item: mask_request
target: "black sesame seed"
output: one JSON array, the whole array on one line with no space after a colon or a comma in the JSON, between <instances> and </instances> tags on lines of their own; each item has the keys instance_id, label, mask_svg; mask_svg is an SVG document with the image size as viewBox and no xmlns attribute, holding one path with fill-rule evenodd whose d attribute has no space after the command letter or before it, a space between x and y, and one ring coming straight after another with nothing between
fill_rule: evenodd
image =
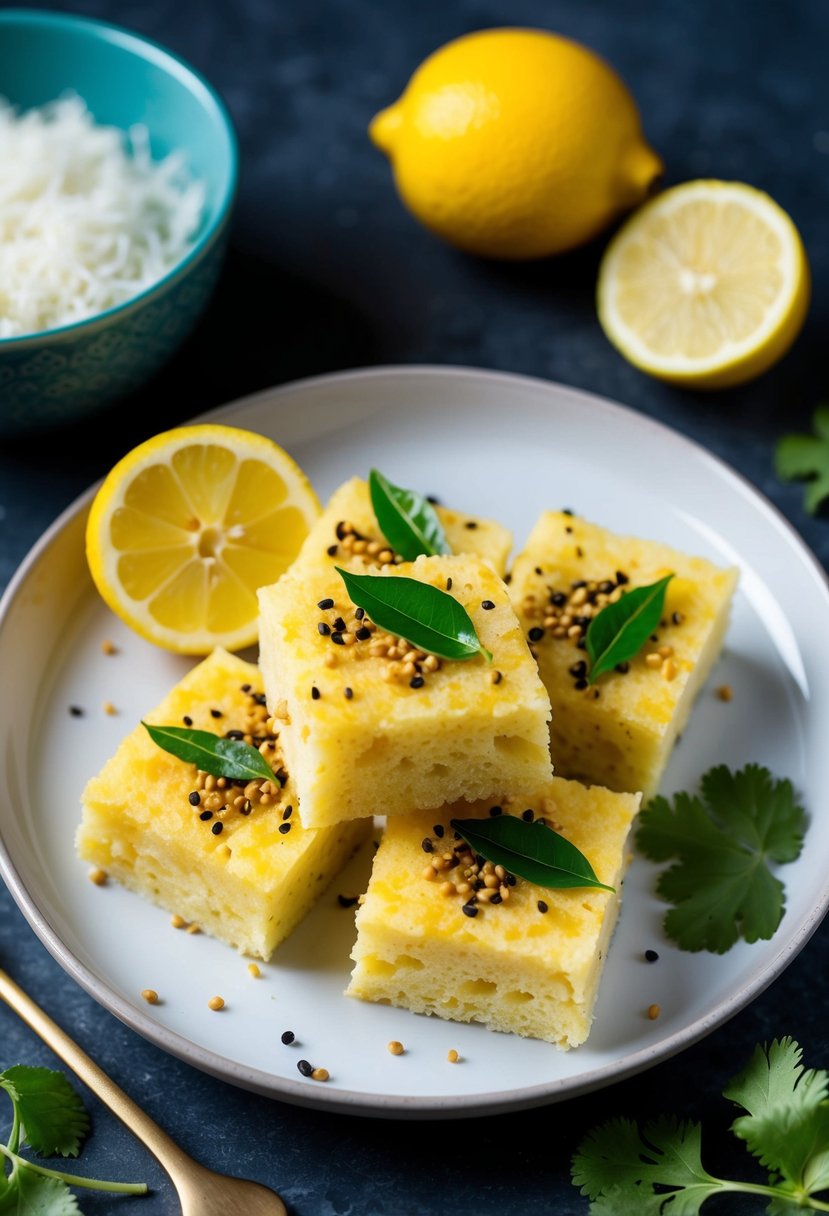
<instances>
[{"instance_id":1,"label":"black sesame seed","mask_svg":"<svg viewBox=\"0 0 829 1216\"><path fill-rule=\"evenodd\" d=\"M463 913L468 917L473 918L477 916L479 908L476 904L467 902L462 907Z\"/></svg>"},{"instance_id":2,"label":"black sesame seed","mask_svg":"<svg viewBox=\"0 0 829 1216\"><path fill-rule=\"evenodd\" d=\"M234 740L242 740L244 737L244 731L236 729L232 729L225 732L225 737Z\"/></svg>"},{"instance_id":3,"label":"black sesame seed","mask_svg":"<svg viewBox=\"0 0 829 1216\"><path fill-rule=\"evenodd\" d=\"M278 829L279 833L285 835L291 830L292 824L289 822L284 822L279 825Z\"/></svg>"},{"instance_id":4,"label":"black sesame seed","mask_svg":"<svg viewBox=\"0 0 829 1216\"><path fill-rule=\"evenodd\" d=\"M488 599L481 602L482 609L487 610L491 610L495 608L494 602Z\"/></svg>"},{"instance_id":5,"label":"black sesame seed","mask_svg":"<svg viewBox=\"0 0 829 1216\"><path fill-rule=\"evenodd\" d=\"M363 620L365 616L365 610L361 607L357 607L355 610L355 618L358 620Z\"/></svg>"},{"instance_id":6,"label":"black sesame seed","mask_svg":"<svg viewBox=\"0 0 829 1216\"><path fill-rule=\"evenodd\" d=\"M433 830L434 834L437 838L442 839L445 834L445 830L442 824L439 823L433 826Z\"/></svg>"},{"instance_id":7,"label":"black sesame seed","mask_svg":"<svg viewBox=\"0 0 829 1216\"><path fill-rule=\"evenodd\" d=\"M573 517L574 511L569 508L562 508L561 511L562 514Z\"/></svg>"},{"instance_id":8,"label":"black sesame seed","mask_svg":"<svg viewBox=\"0 0 829 1216\"><path fill-rule=\"evenodd\" d=\"M424 838L421 843L422 850L425 852L430 854L434 851L434 847L433 843L430 838Z\"/></svg>"},{"instance_id":9,"label":"black sesame seed","mask_svg":"<svg viewBox=\"0 0 829 1216\"><path fill-rule=\"evenodd\" d=\"M647 949L644 953L645 960L649 963L653 963L659 960L659 955L656 950L651 949Z\"/></svg>"},{"instance_id":10,"label":"black sesame seed","mask_svg":"<svg viewBox=\"0 0 829 1216\"><path fill-rule=\"evenodd\" d=\"M608 594L614 590L614 583L609 580L603 580L598 586L598 591L604 594Z\"/></svg>"},{"instance_id":11,"label":"black sesame seed","mask_svg":"<svg viewBox=\"0 0 829 1216\"><path fill-rule=\"evenodd\" d=\"M312 686L311 691L311 695L312 699L316 701L320 699L321 695L319 688L315 686Z\"/></svg>"},{"instance_id":12,"label":"black sesame seed","mask_svg":"<svg viewBox=\"0 0 829 1216\"><path fill-rule=\"evenodd\" d=\"M453 583L452 576L446 578L446 590L449 591L452 589Z\"/></svg>"},{"instance_id":13,"label":"black sesame seed","mask_svg":"<svg viewBox=\"0 0 829 1216\"><path fill-rule=\"evenodd\" d=\"M539 576L541 576L543 572L542 567L536 565L535 570L535 574Z\"/></svg>"},{"instance_id":14,"label":"black sesame seed","mask_svg":"<svg viewBox=\"0 0 829 1216\"><path fill-rule=\"evenodd\" d=\"M532 808L528 808L522 812L521 818L527 822L532 822L534 818L534 812Z\"/></svg>"},{"instance_id":15,"label":"black sesame seed","mask_svg":"<svg viewBox=\"0 0 829 1216\"><path fill-rule=\"evenodd\" d=\"M615 668L616 671L622 674L626 674L630 670L630 666L629 662L625 661L616 665Z\"/></svg>"},{"instance_id":16,"label":"black sesame seed","mask_svg":"<svg viewBox=\"0 0 829 1216\"><path fill-rule=\"evenodd\" d=\"M241 691L244 693L250 693L252 686L250 683L245 683L241 685Z\"/></svg>"},{"instance_id":17,"label":"black sesame seed","mask_svg":"<svg viewBox=\"0 0 829 1216\"><path fill-rule=\"evenodd\" d=\"M189 802L193 807L200 805L201 797L200 793L197 791L192 791L189 795Z\"/></svg>"},{"instance_id":18,"label":"black sesame seed","mask_svg":"<svg viewBox=\"0 0 829 1216\"><path fill-rule=\"evenodd\" d=\"M328 597L318 601L317 606L320 610L326 610L330 609L334 607L334 602L333 598Z\"/></svg>"},{"instance_id":19,"label":"black sesame seed","mask_svg":"<svg viewBox=\"0 0 829 1216\"><path fill-rule=\"evenodd\" d=\"M575 681L574 686L575 689L581 691L588 687L588 682L586 678L580 677Z\"/></svg>"},{"instance_id":20,"label":"black sesame seed","mask_svg":"<svg viewBox=\"0 0 829 1216\"><path fill-rule=\"evenodd\" d=\"M582 650L586 649L586 640L583 636L577 640L575 644L577 648Z\"/></svg>"},{"instance_id":21,"label":"black sesame seed","mask_svg":"<svg viewBox=\"0 0 829 1216\"><path fill-rule=\"evenodd\" d=\"M339 521L336 526L335 533L338 540L342 540L347 533L346 525L346 521Z\"/></svg>"},{"instance_id":22,"label":"black sesame seed","mask_svg":"<svg viewBox=\"0 0 829 1216\"><path fill-rule=\"evenodd\" d=\"M287 805L283 811L282 815L282 819L286 820L290 819L293 813L293 805Z\"/></svg>"},{"instance_id":23,"label":"black sesame seed","mask_svg":"<svg viewBox=\"0 0 829 1216\"><path fill-rule=\"evenodd\" d=\"M281 1038L281 1042L286 1045L292 1044L295 1040L295 1035L293 1031L287 1030L282 1033Z\"/></svg>"},{"instance_id":24,"label":"black sesame seed","mask_svg":"<svg viewBox=\"0 0 829 1216\"><path fill-rule=\"evenodd\" d=\"M537 904L538 910L541 914L547 913L549 909L547 903L542 900L538 900Z\"/></svg>"},{"instance_id":25,"label":"black sesame seed","mask_svg":"<svg viewBox=\"0 0 829 1216\"><path fill-rule=\"evenodd\" d=\"M550 597L551 603L556 606L563 606L566 602L567 598L565 593L561 592L553 592Z\"/></svg>"},{"instance_id":26,"label":"black sesame seed","mask_svg":"<svg viewBox=\"0 0 829 1216\"><path fill-rule=\"evenodd\" d=\"M409 686L414 689L419 689L425 685L425 679L419 675L415 675L409 682Z\"/></svg>"},{"instance_id":27,"label":"black sesame seed","mask_svg":"<svg viewBox=\"0 0 829 1216\"><path fill-rule=\"evenodd\" d=\"M477 529L478 525L477 521L473 520L469 520L464 524L465 528L469 530L473 530Z\"/></svg>"},{"instance_id":28,"label":"black sesame seed","mask_svg":"<svg viewBox=\"0 0 829 1216\"><path fill-rule=\"evenodd\" d=\"M493 684L497 685L501 683L503 679L503 673L499 670L495 669L492 673L491 678Z\"/></svg>"},{"instance_id":29,"label":"black sesame seed","mask_svg":"<svg viewBox=\"0 0 829 1216\"><path fill-rule=\"evenodd\" d=\"M358 640L363 641L367 640L371 638L371 631L367 626L362 626L356 631L355 635Z\"/></svg>"},{"instance_id":30,"label":"black sesame seed","mask_svg":"<svg viewBox=\"0 0 829 1216\"><path fill-rule=\"evenodd\" d=\"M349 700L353 698L353 689L349 686L344 687L344 694L345 698Z\"/></svg>"},{"instance_id":31,"label":"black sesame seed","mask_svg":"<svg viewBox=\"0 0 829 1216\"><path fill-rule=\"evenodd\" d=\"M484 878L479 877L474 880L474 887L475 891L481 890L485 888L486 884Z\"/></svg>"},{"instance_id":32,"label":"black sesame seed","mask_svg":"<svg viewBox=\"0 0 829 1216\"><path fill-rule=\"evenodd\" d=\"M588 627L592 618L583 615L573 616L573 623L584 629Z\"/></svg>"},{"instance_id":33,"label":"black sesame seed","mask_svg":"<svg viewBox=\"0 0 829 1216\"><path fill-rule=\"evenodd\" d=\"M346 623L342 616L338 616L335 620L333 624L333 628L338 632L344 632L346 629Z\"/></svg>"},{"instance_id":34,"label":"black sesame seed","mask_svg":"<svg viewBox=\"0 0 829 1216\"><path fill-rule=\"evenodd\" d=\"M566 527L565 525L565 532L568 534L572 534L573 530L572 526L567 525Z\"/></svg>"},{"instance_id":35,"label":"black sesame seed","mask_svg":"<svg viewBox=\"0 0 829 1216\"><path fill-rule=\"evenodd\" d=\"M478 866L482 868L485 864L486 859L481 854L477 853L475 855L475 861Z\"/></svg>"},{"instance_id":36,"label":"black sesame seed","mask_svg":"<svg viewBox=\"0 0 829 1216\"><path fill-rule=\"evenodd\" d=\"M213 834L217 836L221 834L224 826L222 822L218 821L212 825L211 830Z\"/></svg>"},{"instance_id":37,"label":"black sesame seed","mask_svg":"<svg viewBox=\"0 0 829 1216\"><path fill-rule=\"evenodd\" d=\"M615 577L617 586L621 586L626 585L629 581L629 577L623 572L617 570Z\"/></svg>"},{"instance_id":38,"label":"black sesame seed","mask_svg":"<svg viewBox=\"0 0 829 1216\"><path fill-rule=\"evenodd\" d=\"M188 715L184 715L182 719L186 727L192 727L193 723L193 719Z\"/></svg>"},{"instance_id":39,"label":"black sesame seed","mask_svg":"<svg viewBox=\"0 0 829 1216\"><path fill-rule=\"evenodd\" d=\"M587 665L585 660L580 660L568 668L569 674L575 678L583 677L586 673Z\"/></svg>"},{"instance_id":40,"label":"black sesame seed","mask_svg":"<svg viewBox=\"0 0 829 1216\"><path fill-rule=\"evenodd\" d=\"M502 815L502 807L499 805L494 805L489 808L489 813L491 817L496 817Z\"/></svg>"},{"instance_id":41,"label":"black sesame seed","mask_svg":"<svg viewBox=\"0 0 829 1216\"><path fill-rule=\"evenodd\" d=\"M350 908L354 906L358 903L358 896L349 896L341 894L338 894L337 899L339 905L343 908Z\"/></svg>"},{"instance_id":42,"label":"black sesame seed","mask_svg":"<svg viewBox=\"0 0 829 1216\"><path fill-rule=\"evenodd\" d=\"M264 693L253 693L252 696L255 703L264 707L267 707L267 703L266 698Z\"/></svg>"},{"instance_id":43,"label":"black sesame seed","mask_svg":"<svg viewBox=\"0 0 829 1216\"><path fill-rule=\"evenodd\" d=\"M538 626L533 626L528 632L528 637L531 642L537 642L543 639L545 632L543 628Z\"/></svg>"},{"instance_id":44,"label":"black sesame seed","mask_svg":"<svg viewBox=\"0 0 829 1216\"><path fill-rule=\"evenodd\" d=\"M344 641L343 634L339 632L332 632L330 636L333 643L339 645L344 645Z\"/></svg>"},{"instance_id":45,"label":"black sesame seed","mask_svg":"<svg viewBox=\"0 0 829 1216\"><path fill-rule=\"evenodd\" d=\"M426 499L430 504L435 505L440 505L440 500L437 496L433 495L427 495Z\"/></svg>"},{"instance_id":46,"label":"black sesame seed","mask_svg":"<svg viewBox=\"0 0 829 1216\"><path fill-rule=\"evenodd\" d=\"M333 557L337 554L338 550L338 544L333 544L328 547L326 551L328 555Z\"/></svg>"},{"instance_id":47,"label":"black sesame seed","mask_svg":"<svg viewBox=\"0 0 829 1216\"><path fill-rule=\"evenodd\" d=\"M210 713L214 719L218 719L224 716L222 711L215 708L211 708Z\"/></svg>"},{"instance_id":48,"label":"black sesame seed","mask_svg":"<svg viewBox=\"0 0 829 1216\"><path fill-rule=\"evenodd\" d=\"M496 892L490 899L489 902L491 904L499 904L503 902L503 898L501 894Z\"/></svg>"},{"instance_id":49,"label":"black sesame seed","mask_svg":"<svg viewBox=\"0 0 829 1216\"><path fill-rule=\"evenodd\" d=\"M673 612L671 616L671 620L674 625L678 625L681 623L683 618L679 612Z\"/></svg>"},{"instance_id":50,"label":"black sesame seed","mask_svg":"<svg viewBox=\"0 0 829 1216\"><path fill-rule=\"evenodd\" d=\"M200 813L199 818L203 821L209 821L213 816L213 812L210 810L205 810Z\"/></svg>"},{"instance_id":51,"label":"black sesame seed","mask_svg":"<svg viewBox=\"0 0 829 1216\"><path fill-rule=\"evenodd\" d=\"M507 873L505 877L505 881L508 886L513 887L517 884L517 877L511 873Z\"/></svg>"},{"instance_id":52,"label":"black sesame seed","mask_svg":"<svg viewBox=\"0 0 829 1216\"><path fill-rule=\"evenodd\" d=\"M323 636L328 636L331 632L331 627L325 622L319 622L317 626L319 634Z\"/></svg>"},{"instance_id":53,"label":"black sesame seed","mask_svg":"<svg viewBox=\"0 0 829 1216\"><path fill-rule=\"evenodd\" d=\"M297 1067L301 1074L306 1077L310 1077L314 1070L312 1065L306 1059L302 1059L297 1062Z\"/></svg>"}]
</instances>

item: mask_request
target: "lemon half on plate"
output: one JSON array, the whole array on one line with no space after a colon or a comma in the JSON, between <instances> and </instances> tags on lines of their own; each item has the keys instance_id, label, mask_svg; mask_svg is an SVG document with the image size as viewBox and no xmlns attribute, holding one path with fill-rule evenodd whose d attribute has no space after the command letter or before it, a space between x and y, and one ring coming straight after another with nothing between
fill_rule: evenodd
<instances>
[{"instance_id":1,"label":"lemon half on plate","mask_svg":"<svg viewBox=\"0 0 829 1216\"><path fill-rule=\"evenodd\" d=\"M598 316L607 336L630 362L651 375L690 387L717 388L743 383L765 371L788 350L804 322L810 298L809 268L802 241L789 215L765 193L740 183L700 180L673 187L644 206L623 226L607 248L599 271Z\"/></svg>"},{"instance_id":2,"label":"lemon half on plate","mask_svg":"<svg viewBox=\"0 0 829 1216\"><path fill-rule=\"evenodd\" d=\"M93 580L108 606L140 635L158 645L182 654L206 654L218 645L236 651L257 641L257 588L275 581L294 560L321 506L306 476L282 447L261 435L229 426L205 424L181 427L155 436L130 451L108 474L93 501L86 530L87 559Z\"/></svg>"}]
</instances>

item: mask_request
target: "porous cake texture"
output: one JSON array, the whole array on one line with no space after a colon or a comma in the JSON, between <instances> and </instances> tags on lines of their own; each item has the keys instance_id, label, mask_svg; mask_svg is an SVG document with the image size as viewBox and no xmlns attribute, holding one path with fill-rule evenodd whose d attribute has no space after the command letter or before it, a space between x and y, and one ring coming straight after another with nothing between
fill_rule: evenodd
<instances>
[{"instance_id":1,"label":"porous cake texture","mask_svg":"<svg viewBox=\"0 0 829 1216\"><path fill-rule=\"evenodd\" d=\"M282 765L281 743L265 708L258 668L219 649L189 672L145 720L157 725L191 726L220 735L236 732L261 747L275 772L285 781L217 784L215 778L198 777L196 768L158 747L140 724L126 737L98 775L90 779L82 795L83 811L76 842L79 856L125 886L244 953L266 960L301 920L370 831L371 821L355 821L317 830L306 830L298 820L296 792Z\"/></svg>"},{"instance_id":2,"label":"porous cake texture","mask_svg":"<svg viewBox=\"0 0 829 1216\"><path fill-rule=\"evenodd\" d=\"M464 798L469 800L534 788L551 776L548 725L550 703L504 584L487 561L474 556L419 557L415 562L380 566L366 563L360 553L339 558L344 569L379 578L402 576L429 583L455 597L467 609L483 646L493 653L491 663L481 655L465 660L439 660L380 630L352 604L326 547L314 552L306 549L276 585L260 590L260 660L269 707L282 720L281 745L298 794L301 819L308 828L373 814L404 814Z\"/></svg>"},{"instance_id":3,"label":"porous cake texture","mask_svg":"<svg viewBox=\"0 0 829 1216\"><path fill-rule=\"evenodd\" d=\"M641 799L638 794L620 794L555 778L533 795L501 802L500 812L540 818L576 845L588 859L600 881L615 888L615 893L594 888L548 889L506 872L476 892L475 883L483 871L470 872L469 863L477 864L453 833L450 819L490 818L488 803L462 804L441 811L389 819L375 857L369 887L357 915L358 937L351 956L355 964L346 994L456 1021L484 1023L492 1029L542 1039L564 1049L579 1046L589 1034L599 983L621 899L622 881L629 855L626 840Z\"/></svg>"},{"instance_id":4,"label":"porous cake texture","mask_svg":"<svg viewBox=\"0 0 829 1216\"><path fill-rule=\"evenodd\" d=\"M540 517L512 569L510 593L552 704L551 749L556 774L602 785L618 791L642 791L646 799L657 791L674 744L685 727L694 702L722 648L739 571L718 566L701 557L688 555L661 543L619 535L567 512L547 512ZM674 576L667 588L664 611L658 628L634 658L588 684L584 637L592 618L603 606L635 587L652 584L671 572Z\"/></svg>"}]
</instances>

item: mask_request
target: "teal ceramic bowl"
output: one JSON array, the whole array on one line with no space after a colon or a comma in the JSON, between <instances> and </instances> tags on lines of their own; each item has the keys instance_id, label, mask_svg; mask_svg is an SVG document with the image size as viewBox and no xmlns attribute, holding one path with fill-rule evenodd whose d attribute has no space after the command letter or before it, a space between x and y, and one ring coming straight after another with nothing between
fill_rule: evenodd
<instances>
[{"instance_id":1,"label":"teal ceramic bowl","mask_svg":"<svg viewBox=\"0 0 829 1216\"><path fill-rule=\"evenodd\" d=\"M0 339L0 436L20 435L83 418L136 390L167 361L195 324L216 285L237 187L238 152L235 134L225 106L210 85L188 65L166 49L127 30L80 16L23 9L0 10L0 95L23 110L52 101L70 89L86 102L97 122L125 129L139 122L147 128L154 160L176 149L183 149L190 174L206 184L206 201L198 238L184 257L163 278L123 304L76 323L26 336Z\"/></svg>"}]
</instances>

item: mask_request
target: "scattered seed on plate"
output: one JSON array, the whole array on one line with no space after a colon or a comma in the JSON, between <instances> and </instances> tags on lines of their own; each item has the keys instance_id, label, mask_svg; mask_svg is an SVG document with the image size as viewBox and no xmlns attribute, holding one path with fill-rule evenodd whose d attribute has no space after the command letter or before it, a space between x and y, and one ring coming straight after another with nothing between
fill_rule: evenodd
<instances>
[{"instance_id":1,"label":"scattered seed on plate","mask_svg":"<svg viewBox=\"0 0 829 1216\"><path fill-rule=\"evenodd\" d=\"M650 1020L656 1020L660 1015L661 1010L659 1004L650 1004L647 1010L647 1015Z\"/></svg>"},{"instance_id":2,"label":"scattered seed on plate","mask_svg":"<svg viewBox=\"0 0 829 1216\"><path fill-rule=\"evenodd\" d=\"M84 715L84 708L74 704L69 706L69 714L74 717L80 717Z\"/></svg>"},{"instance_id":3,"label":"scattered seed on plate","mask_svg":"<svg viewBox=\"0 0 829 1216\"><path fill-rule=\"evenodd\" d=\"M112 641L107 639L101 642L101 649L104 654L110 656L118 653L117 648Z\"/></svg>"},{"instance_id":4,"label":"scattered seed on plate","mask_svg":"<svg viewBox=\"0 0 829 1216\"><path fill-rule=\"evenodd\" d=\"M94 885L99 886L107 885L108 877L107 872L100 868L95 868L90 871L88 875L89 879Z\"/></svg>"},{"instance_id":5,"label":"scattered seed on plate","mask_svg":"<svg viewBox=\"0 0 829 1216\"><path fill-rule=\"evenodd\" d=\"M644 959L649 963L653 963L659 960L659 955L656 950L650 949L646 949L644 953Z\"/></svg>"},{"instance_id":6,"label":"scattered seed on plate","mask_svg":"<svg viewBox=\"0 0 829 1216\"><path fill-rule=\"evenodd\" d=\"M115 705L110 701L108 700L103 703L103 710L105 714L109 716L113 716L117 715L118 711Z\"/></svg>"},{"instance_id":7,"label":"scattered seed on plate","mask_svg":"<svg viewBox=\"0 0 829 1216\"><path fill-rule=\"evenodd\" d=\"M225 1005L224 999L221 996L217 995L210 998L207 1004L210 1009L214 1011L219 1011L223 1009Z\"/></svg>"},{"instance_id":8,"label":"scattered seed on plate","mask_svg":"<svg viewBox=\"0 0 829 1216\"><path fill-rule=\"evenodd\" d=\"M187 925L186 919L177 914L171 915L170 922L171 926L175 929L184 929Z\"/></svg>"},{"instance_id":9,"label":"scattered seed on plate","mask_svg":"<svg viewBox=\"0 0 829 1216\"><path fill-rule=\"evenodd\" d=\"M197 935L201 933L200 926L194 922L187 925L186 932L191 935Z\"/></svg>"},{"instance_id":10,"label":"scattered seed on plate","mask_svg":"<svg viewBox=\"0 0 829 1216\"><path fill-rule=\"evenodd\" d=\"M145 989L141 991L141 997L149 1004L154 1005L158 1003L159 999L158 993L152 989Z\"/></svg>"},{"instance_id":11,"label":"scattered seed on plate","mask_svg":"<svg viewBox=\"0 0 829 1216\"><path fill-rule=\"evenodd\" d=\"M721 685L716 690L716 694L719 699L724 702L730 702L733 698L733 691L731 685Z\"/></svg>"},{"instance_id":12,"label":"scattered seed on plate","mask_svg":"<svg viewBox=\"0 0 829 1216\"><path fill-rule=\"evenodd\" d=\"M455 1063L459 1062L460 1058L459 1053L454 1049L450 1049L447 1054L447 1061L451 1063Z\"/></svg>"},{"instance_id":13,"label":"scattered seed on plate","mask_svg":"<svg viewBox=\"0 0 829 1216\"><path fill-rule=\"evenodd\" d=\"M302 1059L297 1062L297 1068L302 1075L306 1077L310 1077L314 1070L314 1066L311 1065L309 1061Z\"/></svg>"},{"instance_id":14,"label":"scattered seed on plate","mask_svg":"<svg viewBox=\"0 0 829 1216\"><path fill-rule=\"evenodd\" d=\"M328 1082L330 1075L328 1070L322 1067L317 1067L312 1070L311 1075L312 1079L319 1082Z\"/></svg>"},{"instance_id":15,"label":"scattered seed on plate","mask_svg":"<svg viewBox=\"0 0 829 1216\"><path fill-rule=\"evenodd\" d=\"M286 1045L292 1045L295 1041L295 1036L294 1032L290 1030L287 1030L282 1033L281 1038L281 1042Z\"/></svg>"},{"instance_id":16,"label":"scattered seed on plate","mask_svg":"<svg viewBox=\"0 0 829 1216\"><path fill-rule=\"evenodd\" d=\"M251 977L256 979L261 978L261 971L259 967L256 963L252 962L248 964L247 970Z\"/></svg>"},{"instance_id":17,"label":"scattered seed on plate","mask_svg":"<svg viewBox=\"0 0 829 1216\"><path fill-rule=\"evenodd\" d=\"M405 1049L402 1043L395 1040L393 1040L388 1043L387 1048L390 1053L397 1056L404 1054Z\"/></svg>"}]
</instances>

